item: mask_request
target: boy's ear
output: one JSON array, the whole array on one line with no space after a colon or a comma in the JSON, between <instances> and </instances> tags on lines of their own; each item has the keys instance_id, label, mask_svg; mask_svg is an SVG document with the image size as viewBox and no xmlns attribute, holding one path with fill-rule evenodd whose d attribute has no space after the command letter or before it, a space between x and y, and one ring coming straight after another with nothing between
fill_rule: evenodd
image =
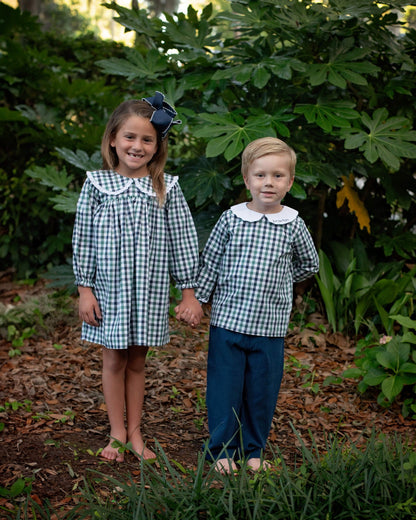
<instances>
[{"instance_id":1,"label":"boy's ear","mask_svg":"<svg viewBox=\"0 0 416 520\"><path fill-rule=\"evenodd\" d=\"M246 188L249 189L247 181L247 179L246 175L243 175L243 178Z\"/></svg>"}]
</instances>

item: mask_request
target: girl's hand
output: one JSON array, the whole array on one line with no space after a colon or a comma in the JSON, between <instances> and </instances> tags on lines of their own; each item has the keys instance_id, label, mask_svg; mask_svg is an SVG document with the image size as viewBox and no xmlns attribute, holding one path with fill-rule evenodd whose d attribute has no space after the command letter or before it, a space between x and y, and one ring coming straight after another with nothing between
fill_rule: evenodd
<instances>
[{"instance_id":1,"label":"girl's hand","mask_svg":"<svg viewBox=\"0 0 416 520\"><path fill-rule=\"evenodd\" d=\"M78 289L80 297L79 300L79 316L81 320L90 325L98 327L102 318L101 311L97 300L91 288L79 286Z\"/></svg>"},{"instance_id":2,"label":"girl's hand","mask_svg":"<svg viewBox=\"0 0 416 520\"><path fill-rule=\"evenodd\" d=\"M181 302L175 307L176 319L185 321L193 327L197 326L200 322L203 316L203 311L199 301L195 298L193 289L183 289L183 298Z\"/></svg>"}]
</instances>

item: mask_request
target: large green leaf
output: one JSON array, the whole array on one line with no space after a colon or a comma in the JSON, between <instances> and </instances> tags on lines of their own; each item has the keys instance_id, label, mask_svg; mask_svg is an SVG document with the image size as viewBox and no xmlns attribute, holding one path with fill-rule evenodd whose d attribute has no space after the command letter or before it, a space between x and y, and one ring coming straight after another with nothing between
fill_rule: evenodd
<instances>
[{"instance_id":1,"label":"large green leaf","mask_svg":"<svg viewBox=\"0 0 416 520\"><path fill-rule=\"evenodd\" d=\"M327 101L318 99L316 104L299 104L295 106L294 111L296 113L303 114L308 122L309 123L315 123L327 132L331 132L333 127L346 128L351 127L350 120L357 119L361 116L354 108L354 103L347 101Z\"/></svg>"},{"instance_id":2,"label":"large green leaf","mask_svg":"<svg viewBox=\"0 0 416 520\"><path fill-rule=\"evenodd\" d=\"M157 78L159 74L166 70L167 59L156 50L152 49L144 56L135 49L126 49L126 59L116 58L111 58L97 61L97 64L102 68L104 73L123 76L129 81L130 81L136 78Z\"/></svg>"},{"instance_id":3,"label":"large green leaf","mask_svg":"<svg viewBox=\"0 0 416 520\"><path fill-rule=\"evenodd\" d=\"M196 54L198 49L205 49L219 45L218 36L212 33L211 26L206 16L202 16L199 20L197 11L190 5L188 8L188 17L181 13L177 14L177 23L172 16L167 15L167 19L169 23L165 25L165 34L180 48L184 46L190 48ZM210 6L208 6L204 11L209 10Z\"/></svg>"},{"instance_id":4,"label":"large green leaf","mask_svg":"<svg viewBox=\"0 0 416 520\"><path fill-rule=\"evenodd\" d=\"M162 27L162 23L160 19L156 17L150 17L146 9L128 9L119 5L115 2L105 3L103 5L118 13L119 16L114 19L129 30L133 30L137 32L141 35L144 35L150 38L158 38Z\"/></svg>"},{"instance_id":5,"label":"large green leaf","mask_svg":"<svg viewBox=\"0 0 416 520\"><path fill-rule=\"evenodd\" d=\"M398 375L392 375L383 380L381 387L382 391L389 401L392 401L402 391L403 387L406 383L405 377Z\"/></svg>"},{"instance_id":6,"label":"large green leaf","mask_svg":"<svg viewBox=\"0 0 416 520\"><path fill-rule=\"evenodd\" d=\"M198 116L207 123L203 126L195 131L195 136L210 138L206 150L206 157L215 157L223 154L225 158L229 161L240 154L245 147L253 140L259 138L269 136L275 136L275 132L270 124L270 117L266 116L250 116L246 119L237 113L235 114L209 114L205 113Z\"/></svg>"},{"instance_id":7,"label":"large green leaf","mask_svg":"<svg viewBox=\"0 0 416 520\"><path fill-rule=\"evenodd\" d=\"M51 200L54 204L54 209L68 213L74 214L76 211L77 204L79 196L78 192L69 191L71 192L61 193L52 197L51 196Z\"/></svg>"},{"instance_id":8,"label":"large green leaf","mask_svg":"<svg viewBox=\"0 0 416 520\"><path fill-rule=\"evenodd\" d=\"M371 163L373 163L380 159L389 167L393 170L398 170L400 166L400 158L416 158L416 145L412 144L411 141L416 141L416 131L410 130L411 124L407 118L403 117L393 117L389 118L387 109L383 108L379 108L374 112L372 120L368 114L363 113L362 118L362 123L368 128L368 132L363 130L354 128L341 130L341 134L345 139L345 149L351 149L358 148L363 151L366 159Z\"/></svg>"},{"instance_id":9,"label":"large green leaf","mask_svg":"<svg viewBox=\"0 0 416 520\"><path fill-rule=\"evenodd\" d=\"M26 119L20 112L3 107L0 107L0 121L25 121Z\"/></svg>"},{"instance_id":10,"label":"large green leaf","mask_svg":"<svg viewBox=\"0 0 416 520\"><path fill-rule=\"evenodd\" d=\"M73 181L73 175L68 175L65 169L59 171L53 166L49 165L44 167L35 166L26 170L25 173L31 177L39 180L41 185L47 186L51 188L55 191L62 191L67 189L68 185Z\"/></svg>"},{"instance_id":11,"label":"large green leaf","mask_svg":"<svg viewBox=\"0 0 416 520\"><path fill-rule=\"evenodd\" d=\"M354 38L351 37L340 40L334 39L329 48L328 62L322 63L316 63L309 65L308 70L309 79L312 86L317 86L327 81L333 85L345 89L348 82L358 85L367 85L367 81L364 74L376 74L381 68L366 60L360 61L368 52L367 47L353 48L355 44Z\"/></svg>"},{"instance_id":12,"label":"large green leaf","mask_svg":"<svg viewBox=\"0 0 416 520\"><path fill-rule=\"evenodd\" d=\"M102 163L101 154L99 151L96 152L90 157L85 151L77 149L75 152L67 148L63 147L61 148L57 147L56 150L58 152L59 156L66 160L67 162L80 169L86 171L91 171L95 170L100 169Z\"/></svg>"},{"instance_id":13,"label":"large green leaf","mask_svg":"<svg viewBox=\"0 0 416 520\"><path fill-rule=\"evenodd\" d=\"M213 76L213 80L228 79L232 79L240 83L244 84L253 79L253 84L258 88L263 88L268 82L273 75L286 80L290 80L293 74L293 70L302 71L305 69L305 65L297 59L287 57L274 56L252 63L244 63L232 66L227 66L225 69L217 70Z\"/></svg>"}]
</instances>

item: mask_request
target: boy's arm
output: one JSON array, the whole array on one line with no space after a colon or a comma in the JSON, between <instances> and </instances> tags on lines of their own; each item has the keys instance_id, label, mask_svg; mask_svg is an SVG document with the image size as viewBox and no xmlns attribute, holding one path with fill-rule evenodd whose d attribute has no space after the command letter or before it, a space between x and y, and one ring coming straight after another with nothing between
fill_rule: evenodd
<instances>
[{"instance_id":1,"label":"boy's arm","mask_svg":"<svg viewBox=\"0 0 416 520\"><path fill-rule=\"evenodd\" d=\"M295 283L303 281L312 276L319 271L319 258L312 238L303 220L299 217L299 228L294 245L293 268L293 280Z\"/></svg>"},{"instance_id":2,"label":"boy's arm","mask_svg":"<svg viewBox=\"0 0 416 520\"><path fill-rule=\"evenodd\" d=\"M212 231L201 256L198 277L198 287L196 290L196 296L199 301L203 303L208 302L216 286L221 267L221 263L229 237L227 215L226 211L220 218Z\"/></svg>"}]
</instances>

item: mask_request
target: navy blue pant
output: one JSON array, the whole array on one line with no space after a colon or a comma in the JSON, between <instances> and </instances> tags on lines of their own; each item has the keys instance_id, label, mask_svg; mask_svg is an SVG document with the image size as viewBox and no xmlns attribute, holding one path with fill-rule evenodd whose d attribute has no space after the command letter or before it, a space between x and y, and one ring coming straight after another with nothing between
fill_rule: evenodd
<instances>
[{"instance_id":1,"label":"navy blue pant","mask_svg":"<svg viewBox=\"0 0 416 520\"><path fill-rule=\"evenodd\" d=\"M260 457L266 445L275 409L283 373L284 357L284 338L252 336L231 331L211 325L209 342L206 401L208 414L209 437L207 458L212 459L227 457L231 459Z\"/></svg>"}]
</instances>

